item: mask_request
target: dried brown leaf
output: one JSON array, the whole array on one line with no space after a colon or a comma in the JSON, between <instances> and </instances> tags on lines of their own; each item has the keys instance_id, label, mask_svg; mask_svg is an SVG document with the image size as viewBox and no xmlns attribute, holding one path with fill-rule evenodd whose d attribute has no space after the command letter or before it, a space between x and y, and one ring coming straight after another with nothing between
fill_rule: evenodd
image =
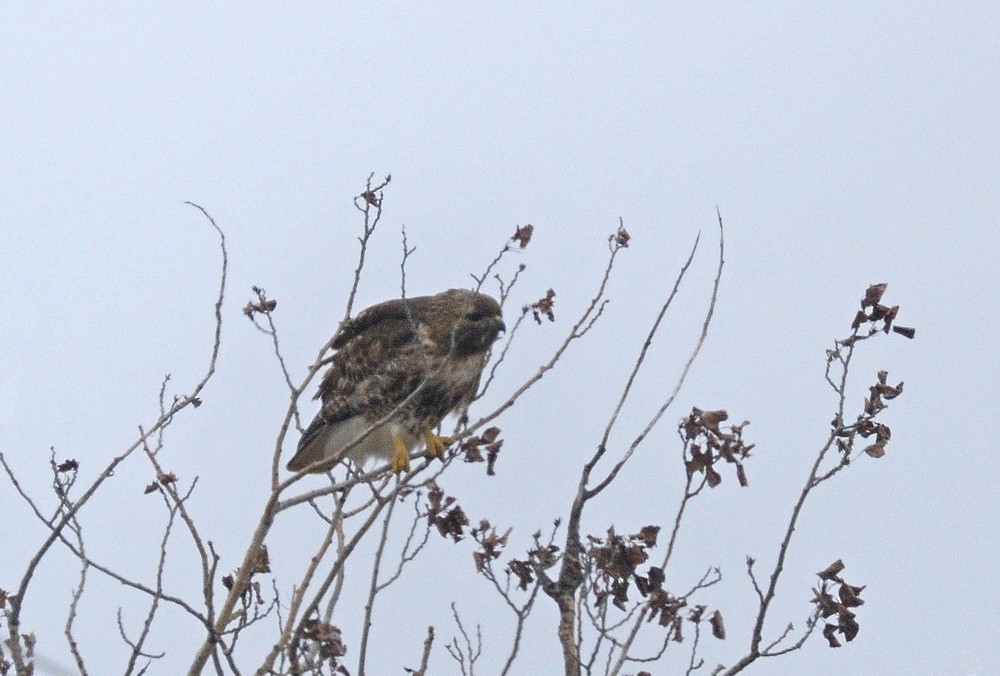
<instances>
[{"instance_id":1,"label":"dried brown leaf","mask_svg":"<svg viewBox=\"0 0 1000 676\"><path fill-rule=\"evenodd\" d=\"M859 624L852 617L848 619L841 619L840 624L840 631L848 642L852 641L856 637L859 632Z\"/></svg>"},{"instance_id":2,"label":"dried brown leaf","mask_svg":"<svg viewBox=\"0 0 1000 676\"><path fill-rule=\"evenodd\" d=\"M741 487L748 487L748 481L746 473L744 467L741 463L737 463L737 467L736 471L738 480Z\"/></svg>"},{"instance_id":3,"label":"dried brown leaf","mask_svg":"<svg viewBox=\"0 0 1000 676\"><path fill-rule=\"evenodd\" d=\"M516 231L512 239L518 243L520 248L523 249L530 243L534 228L530 223L523 226L516 226Z\"/></svg>"},{"instance_id":4,"label":"dried brown leaf","mask_svg":"<svg viewBox=\"0 0 1000 676\"><path fill-rule=\"evenodd\" d=\"M63 472L74 471L79 468L79 464L77 460L73 459L68 459L60 463L56 468L58 472Z\"/></svg>"},{"instance_id":5,"label":"dried brown leaf","mask_svg":"<svg viewBox=\"0 0 1000 676\"><path fill-rule=\"evenodd\" d=\"M656 590L661 589L665 579L665 573L663 569L655 566L651 566L647 577L650 589Z\"/></svg>"},{"instance_id":6,"label":"dried brown leaf","mask_svg":"<svg viewBox=\"0 0 1000 676\"><path fill-rule=\"evenodd\" d=\"M503 444L502 440L491 443L487 445L487 476L495 476L495 465L500 451Z\"/></svg>"},{"instance_id":7,"label":"dried brown leaf","mask_svg":"<svg viewBox=\"0 0 1000 676\"><path fill-rule=\"evenodd\" d=\"M728 419L728 412L724 410L714 410L712 411L703 411L699 416L703 425L707 428L716 433L719 433L719 423Z\"/></svg>"},{"instance_id":8,"label":"dried brown leaf","mask_svg":"<svg viewBox=\"0 0 1000 676\"><path fill-rule=\"evenodd\" d=\"M846 566L841 559L838 559L821 572L817 573L818 577L824 580L837 581L839 580L838 576L840 572L842 572Z\"/></svg>"},{"instance_id":9,"label":"dried brown leaf","mask_svg":"<svg viewBox=\"0 0 1000 676\"><path fill-rule=\"evenodd\" d=\"M715 610L709 620L710 624L711 624L713 636L718 639L723 640L726 638L724 623L722 615L719 610Z\"/></svg>"},{"instance_id":10,"label":"dried brown leaf","mask_svg":"<svg viewBox=\"0 0 1000 676\"><path fill-rule=\"evenodd\" d=\"M885 455L885 443L877 443L867 446L864 450L864 452L871 457L876 459L881 458Z\"/></svg>"},{"instance_id":11,"label":"dried brown leaf","mask_svg":"<svg viewBox=\"0 0 1000 676\"><path fill-rule=\"evenodd\" d=\"M541 315L547 317L550 322L554 322L554 302L555 292L551 288L546 292L546 296L540 299L531 305L524 308L525 313L530 310L536 323L542 324Z\"/></svg>"},{"instance_id":12,"label":"dried brown leaf","mask_svg":"<svg viewBox=\"0 0 1000 676\"><path fill-rule=\"evenodd\" d=\"M638 534L631 536L634 538L641 540L646 547L651 548L656 547L657 538L658 534L661 529L659 526L650 525L642 528Z\"/></svg>"},{"instance_id":13,"label":"dried brown leaf","mask_svg":"<svg viewBox=\"0 0 1000 676\"><path fill-rule=\"evenodd\" d=\"M873 306L880 303L882 297L887 288L887 283L880 283L869 286L865 293L862 303L863 306Z\"/></svg>"},{"instance_id":14,"label":"dried brown leaf","mask_svg":"<svg viewBox=\"0 0 1000 676\"><path fill-rule=\"evenodd\" d=\"M832 624L827 624L824 628L822 634L827 640L831 648L838 648L842 645L836 637L836 632L838 629L838 625Z\"/></svg>"},{"instance_id":15,"label":"dried brown leaf","mask_svg":"<svg viewBox=\"0 0 1000 676\"><path fill-rule=\"evenodd\" d=\"M525 561L511 560L508 565L508 570L518 578L518 588L525 592L528 588L528 585L534 581L534 575L530 564Z\"/></svg>"},{"instance_id":16,"label":"dried brown leaf","mask_svg":"<svg viewBox=\"0 0 1000 676\"><path fill-rule=\"evenodd\" d=\"M864 604L864 600L859 597L864 588L851 585L845 583L841 585L839 592L841 603L847 607L857 607Z\"/></svg>"},{"instance_id":17,"label":"dried brown leaf","mask_svg":"<svg viewBox=\"0 0 1000 676\"><path fill-rule=\"evenodd\" d=\"M721 476L711 465L705 468L706 474L706 479L709 487L713 488L719 485L722 480Z\"/></svg>"},{"instance_id":18,"label":"dried brown leaf","mask_svg":"<svg viewBox=\"0 0 1000 676\"><path fill-rule=\"evenodd\" d=\"M499 436L501 432L501 428L493 426L484 430L480 436L482 442L487 444L495 442Z\"/></svg>"}]
</instances>

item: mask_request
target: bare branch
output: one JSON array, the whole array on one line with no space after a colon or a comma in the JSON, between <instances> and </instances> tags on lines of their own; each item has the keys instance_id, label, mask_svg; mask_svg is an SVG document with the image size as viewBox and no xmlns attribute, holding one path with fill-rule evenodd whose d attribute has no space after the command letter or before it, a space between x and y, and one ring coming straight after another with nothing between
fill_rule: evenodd
<instances>
[{"instance_id":1,"label":"bare branch","mask_svg":"<svg viewBox=\"0 0 1000 676\"><path fill-rule=\"evenodd\" d=\"M457 637L453 638L452 642L446 646L449 653L459 665L463 676L475 676L475 664L481 655L482 647L481 628L477 624L476 631L477 642L474 649L469 635L465 628L457 611L456 604L452 601L451 606L453 617L463 639L464 646L460 645Z\"/></svg>"},{"instance_id":2,"label":"bare branch","mask_svg":"<svg viewBox=\"0 0 1000 676\"><path fill-rule=\"evenodd\" d=\"M853 320L851 336L836 342L835 347L827 352L826 380L833 388L838 398L838 408L827 439L818 452L803 487L798 496L778 551L778 555L767 586L762 595L755 578L751 575L751 579L760 600L748 653L724 673L728 676L738 673L761 657L785 654L786 650L775 653L768 652L785 638L789 630L766 648L762 649L764 625L786 562L788 552L802 509L812 490L833 476L849 463L849 456L857 433L876 434L883 439L882 447L888 439L888 428L873 419L885 406L881 399L883 391L889 399L902 392L902 384L894 387L885 384L885 372L879 373L879 382L871 388L871 398L866 400L863 413L858 416L858 422L851 426L844 426L848 379L856 345L880 333L888 333L899 308L887 308L880 303L885 284L870 286L862 300L862 309ZM836 466L826 473L820 470L831 448L837 448L842 455ZM840 374L836 382L830 375L830 363L840 364ZM806 633L796 645L801 646L811 633L815 625L808 625Z\"/></svg>"},{"instance_id":3,"label":"bare branch","mask_svg":"<svg viewBox=\"0 0 1000 676\"><path fill-rule=\"evenodd\" d=\"M724 229L721 214L718 214L719 236L719 258L708 309L702 325L702 331L671 393L653 416L641 433L633 440L628 450L606 477L593 488L585 491L585 500L598 494L613 481L641 443L658 423L666 411L676 398L687 376L705 341L714 312L724 264ZM688 258L678 275L671 293L661 309L649 333L618 404L606 429L595 455L585 468L584 487L589 481L590 473L605 452L610 434L619 413L627 398L636 375L641 367L650 344L666 311L669 307L692 260L698 244L699 235Z\"/></svg>"},{"instance_id":4,"label":"bare branch","mask_svg":"<svg viewBox=\"0 0 1000 676\"><path fill-rule=\"evenodd\" d=\"M373 172L369 176L366 182L366 190L354 199L354 205L363 215L363 234L359 239L360 247L358 263L349 295L344 317L344 321L350 318L365 262L368 243L382 216L383 190L391 180L391 175L387 175L380 185L372 186Z\"/></svg>"},{"instance_id":5,"label":"bare branch","mask_svg":"<svg viewBox=\"0 0 1000 676\"><path fill-rule=\"evenodd\" d=\"M365 663L371 626L375 600L379 587L379 577L383 556L388 538L389 527L396 503L395 498L388 503L373 563L367 601L365 607L363 619L358 671L362 675L365 671Z\"/></svg>"},{"instance_id":6,"label":"bare branch","mask_svg":"<svg viewBox=\"0 0 1000 676\"><path fill-rule=\"evenodd\" d=\"M412 672L412 676L426 676L431 651L434 639L434 626L428 626L428 633L423 645L423 650L420 665L417 669Z\"/></svg>"},{"instance_id":7,"label":"bare branch","mask_svg":"<svg viewBox=\"0 0 1000 676\"><path fill-rule=\"evenodd\" d=\"M188 203L200 210L219 235L222 255L221 278L215 309L215 334L208 366L205 373L188 395L176 399L166 412L161 413L160 417L151 425L148 432L142 433L138 439L121 453L113 458L82 495L66 508L58 522L50 524L50 534L34 554L21 578L17 591L9 600L8 628L12 636L20 634L20 616L26 594L37 568L55 542L64 540L62 533L108 478L112 476L115 469L137 449L145 444L150 435L155 434L170 423L175 415L187 407L200 405L199 395L214 373L221 343L222 304L224 299L228 260L224 233L205 210L196 204ZM9 476L13 479L13 474L4 461ZM16 651L14 657L19 658Z\"/></svg>"}]
</instances>

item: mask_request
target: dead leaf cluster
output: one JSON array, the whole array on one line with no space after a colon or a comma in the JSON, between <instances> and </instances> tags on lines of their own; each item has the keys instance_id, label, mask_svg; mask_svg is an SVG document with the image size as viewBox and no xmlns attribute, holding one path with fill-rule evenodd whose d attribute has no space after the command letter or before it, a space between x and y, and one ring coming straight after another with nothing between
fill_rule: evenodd
<instances>
[{"instance_id":1,"label":"dead leaf cluster","mask_svg":"<svg viewBox=\"0 0 1000 676\"><path fill-rule=\"evenodd\" d=\"M651 566L644 576L637 571L638 567L649 559L648 551L655 547L659 526L645 526L639 533L627 536L619 535L612 526L604 538L587 536L586 556L593 569L593 581L591 587L596 605L601 606L609 596L612 604L624 611L629 600L628 593L630 585L634 582L643 598L661 590L664 574L661 568Z\"/></svg>"},{"instance_id":2,"label":"dead leaf cluster","mask_svg":"<svg viewBox=\"0 0 1000 676\"><path fill-rule=\"evenodd\" d=\"M911 327L895 326L894 322L899 312L899 306L887 306L881 303L882 298L887 288L887 283L880 283L869 286L861 300L861 308L856 314L851 324L853 334L847 338L837 341L840 346L848 347L881 331L887 334L891 331L910 339L915 338L915 329Z\"/></svg>"},{"instance_id":3,"label":"dead leaf cluster","mask_svg":"<svg viewBox=\"0 0 1000 676\"><path fill-rule=\"evenodd\" d=\"M463 441L462 446L465 462L475 463L480 462L487 462L487 476L495 476L495 464L504 441L498 437L502 431L497 427L489 427L481 435L468 437ZM487 453L484 459L482 452L483 448Z\"/></svg>"},{"instance_id":4,"label":"dead leaf cluster","mask_svg":"<svg viewBox=\"0 0 1000 676\"><path fill-rule=\"evenodd\" d=\"M824 620L836 616L836 621L827 623L822 632L831 647L836 648L842 645L836 635L841 634L847 642L851 642L857 635L860 629L853 609L863 605L865 601L859 597L865 587L852 586L839 577L846 565L839 559L817 574L821 581L819 588L815 589L813 601Z\"/></svg>"},{"instance_id":5,"label":"dead leaf cluster","mask_svg":"<svg viewBox=\"0 0 1000 676\"><path fill-rule=\"evenodd\" d=\"M177 482L178 478L175 473L171 472L167 473L158 471L156 480L147 485L144 489L144 494L149 494L155 492L160 489L161 486L165 487Z\"/></svg>"},{"instance_id":6,"label":"dead leaf cluster","mask_svg":"<svg viewBox=\"0 0 1000 676\"><path fill-rule=\"evenodd\" d=\"M536 571L543 571L552 568L559 560L560 548L552 543L544 544L541 539L541 531L536 531L533 536L535 546L528 553L527 560L512 560L508 563L507 571L517 577L519 581L518 588L525 592L534 581Z\"/></svg>"},{"instance_id":7,"label":"dead leaf cluster","mask_svg":"<svg viewBox=\"0 0 1000 676\"><path fill-rule=\"evenodd\" d=\"M245 586L239 591L244 607L255 605L259 606L264 605L264 601L260 581L253 579L255 575L271 573L267 545L260 545L255 554L249 577ZM229 574L222 577L222 584L226 590L232 590L236 580L235 575Z\"/></svg>"},{"instance_id":8,"label":"dead leaf cluster","mask_svg":"<svg viewBox=\"0 0 1000 676\"><path fill-rule=\"evenodd\" d=\"M74 459L68 459L56 466L57 472L63 473L78 470L79 466L79 462Z\"/></svg>"},{"instance_id":9,"label":"dead leaf cluster","mask_svg":"<svg viewBox=\"0 0 1000 676\"><path fill-rule=\"evenodd\" d=\"M511 241L518 243L520 249L524 249L529 243L533 234L534 226L530 224L527 224L523 226L516 226L516 231Z\"/></svg>"},{"instance_id":10,"label":"dead leaf cluster","mask_svg":"<svg viewBox=\"0 0 1000 676\"><path fill-rule=\"evenodd\" d=\"M679 422L679 433L685 445L684 452L686 470L689 476L699 472L704 472L706 482L712 489L722 482L722 476L715 468L715 464L723 459L727 463L735 465L737 478L741 486L747 487L748 481L743 462L749 455L755 444L745 444L742 437L743 429L750 423L746 420L737 425L721 426L728 418L728 413L724 410L704 410L694 407L690 415Z\"/></svg>"},{"instance_id":11,"label":"dead leaf cluster","mask_svg":"<svg viewBox=\"0 0 1000 676\"><path fill-rule=\"evenodd\" d=\"M247 305L243 308L243 312L248 318L253 318L255 314L268 314L276 309L277 301L273 299L268 298L265 290L253 285L252 290L257 297L256 301L248 301Z\"/></svg>"},{"instance_id":12,"label":"dead leaf cluster","mask_svg":"<svg viewBox=\"0 0 1000 676\"><path fill-rule=\"evenodd\" d=\"M302 634L302 638L310 642L318 651L321 658L330 661L330 666L335 669L333 673L345 674L349 673L345 667L339 664L339 658L347 654L347 648L343 641L341 630L332 624L315 619L311 619L304 623Z\"/></svg>"},{"instance_id":13,"label":"dead leaf cluster","mask_svg":"<svg viewBox=\"0 0 1000 676\"><path fill-rule=\"evenodd\" d=\"M470 531L470 535L479 546L479 550L472 552L477 571L481 573L489 563L500 556L507 544L512 529L508 528L501 536L488 520L483 519L478 526Z\"/></svg>"},{"instance_id":14,"label":"dead leaf cluster","mask_svg":"<svg viewBox=\"0 0 1000 676\"><path fill-rule=\"evenodd\" d=\"M432 525L438 530L442 537L450 537L456 542L460 541L465 535L464 529L470 522L468 518L454 497L445 495L444 491L432 479L426 483L428 490L428 496L427 517Z\"/></svg>"},{"instance_id":15,"label":"dead leaf cluster","mask_svg":"<svg viewBox=\"0 0 1000 676\"><path fill-rule=\"evenodd\" d=\"M875 439L863 449L866 454L874 458L884 457L886 447L891 437L891 430L889 426L875 419L887 406L886 402L902 394L904 385L902 381L895 385L887 384L888 372L883 370L878 372L875 384L869 387L869 396L865 398L864 410L854 425L845 426L839 417L835 417L832 423L837 440L837 447L846 458L853 450L856 435L866 439Z\"/></svg>"},{"instance_id":16,"label":"dead leaf cluster","mask_svg":"<svg viewBox=\"0 0 1000 676\"><path fill-rule=\"evenodd\" d=\"M381 199L372 189L367 189L358 196L361 198L367 203L372 206L378 207L381 203Z\"/></svg>"},{"instance_id":17,"label":"dead leaf cluster","mask_svg":"<svg viewBox=\"0 0 1000 676\"><path fill-rule=\"evenodd\" d=\"M665 588L665 570L658 566L649 566L644 575L638 568L648 560L650 550L656 547L660 526L646 526L637 533L627 536L619 535L612 526L604 538L588 536L586 555L591 567L591 591L595 606L600 608L608 601L622 612L629 612L629 589L633 585L643 599L646 623L655 623L667 629L669 641L682 642L684 620L694 623L708 622L715 638L725 639L725 630L722 616L718 609L709 614L705 605L690 607L686 596L677 597Z\"/></svg>"},{"instance_id":18,"label":"dead leaf cluster","mask_svg":"<svg viewBox=\"0 0 1000 676\"><path fill-rule=\"evenodd\" d=\"M555 292L550 287L547 291L545 296L534 303L523 308L523 313L531 312L536 323L542 324L541 316L546 316L550 322L555 322L554 313L554 302Z\"/></svg>"}]
</instances>

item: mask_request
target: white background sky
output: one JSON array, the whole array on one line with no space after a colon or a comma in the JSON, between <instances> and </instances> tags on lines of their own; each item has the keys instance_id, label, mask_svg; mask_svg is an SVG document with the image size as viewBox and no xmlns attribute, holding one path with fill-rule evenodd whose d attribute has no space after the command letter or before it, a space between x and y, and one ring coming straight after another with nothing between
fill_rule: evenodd
<instances>
[{"instance_id":1,"label":"white background sky","mask_svg":"<svg viewBox=\"0 0 1000 676\"><path fill-rule=\"evenodd\" d=\"M184 479L201 477L192 505L231 570L255 520L286 395L268 344L239 313L255 283L276 297L286 356L297 377L337 326L354 266L359 222L351 203L369 172L394 175L359 304L398 295L399 226L418 249L407 268L411 296L468 284L520 222L536 225L517 304L557 290L557 323L528 330L507 385L542 359L589 297L619 215L631 233L603 323L501 423L506 441L498 477L484 478L481 466L454 466L444 482L471 515L514 526L512 554L568 507L582 458L591 451L641 336L698 231L705 246L624 422L633 432L659 404L691 347L710 288L717 205L727 224L727 263L714 328L677 406L586 528L630 531L671 518L682 478L672 425L691 405L728 408L758 445L746 490L731 479L696 503L673 575L677 589L689 587L708 565L720 565L726 580L703 599L725 613L729 640L704 644L707 663L731 662L746 650L753 608L742 562L748 553L770 564L785 520L836 404L822 378L824 350L846 330L866 285L888 281L887 302L902 305L900 323L918 327L917 340L884 339L864 351L856 367L858 397L880 367L907 387L885 416L894 434L885 459L860 462L819 493L804 513L770 631L806 617L814 572L843 557L850 582L868 585L857 640L834 652L818 637L797 655L756 666L756 674L1000 674L997 457L992 421L997 409L997 245L1000 130L1000 14L995 5L734 3L663 8L659 6L333 7L316 4L88 4L51 3L0 8L0 447L35 494L46 492L48 447L80 461L88 478L155 416L156 391L165 372L182 392L199 376L207 358L219 259L213 234L185 200L203 204L229 236L231 272L218 374L204 394L205 405L171 427L165 462ZM507 621L473 572L468 547L433 540L425 568L410 570L405 597L387 604L378 674L415 666L427 623L450 638L450 599L469 620L481 619L487 643L485 674L495 669ZM91 553L148 579L164 514L155 497L140 494L152 471L136 456L82 516ZM25 622L39 634L39 651L57 663L70 664L60 631L76 568L62 552L43 567ZM0 486L0 587L11 590L44 533L5 481ZM117 673L114 610L138 608L120 587L95 580L82 633L93 673ZM558 665L551 604L543 598L518 673L549 673ZM175 674L194 648L175 620L154 638L178 660L155 664L151 673ZM306 537L292 514L275 537L276 569L300 570L295 537ZM174 586L190 585L191 552L180 545L170 575ZM682 673L687 655L679 651L651 669L655 674ZM438 645L433 673L450 673L454 666Z\"/></svg>"}]
</instances>

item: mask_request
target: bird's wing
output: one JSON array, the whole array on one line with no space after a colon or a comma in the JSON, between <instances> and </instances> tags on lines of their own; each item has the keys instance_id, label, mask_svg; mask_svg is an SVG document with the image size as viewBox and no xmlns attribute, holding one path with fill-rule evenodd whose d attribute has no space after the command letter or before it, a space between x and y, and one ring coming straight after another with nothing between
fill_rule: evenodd
<instances>
[{"instance_id":1,"label":"bird's wing","mask_svg":"<svg viewBox=\"0 0 1000 676\"><path fill-rule=\"evenodd\" d=\"M402 382L398 362L419 346L416 318L421 313L421 297L405 301L397 299L370 307L342 325L332 345L338 349L315 397L322 400L321 409L301 437L296 454L288 464L289 470L296 471L324 457L329 435L337 430L340 422L359 417L373 421L384 415L380 410L394 406L393 400L401 394L403 398L418 385L422 373L414 374L415 383Z\"/></svg>"}]
</instances>

